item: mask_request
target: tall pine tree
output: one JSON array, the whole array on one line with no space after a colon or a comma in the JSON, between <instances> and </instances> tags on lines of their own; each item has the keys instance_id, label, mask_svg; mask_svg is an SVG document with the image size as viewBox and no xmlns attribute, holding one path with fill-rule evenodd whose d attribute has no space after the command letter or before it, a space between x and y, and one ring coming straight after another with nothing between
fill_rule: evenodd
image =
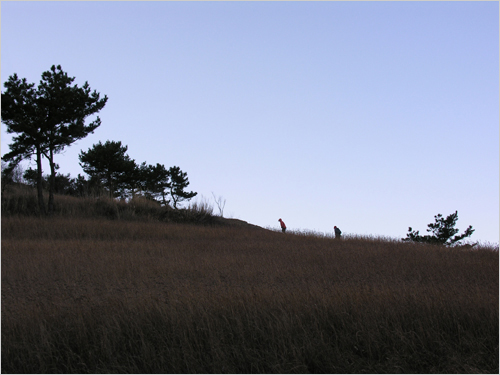
<instances>
[{"instance_id":1,"label":"tall pine tree","mask_svg":"<svg viewBox=\"0 0 500 375\"><path fill-rule=\"evenodd\" d=\"M4 84L6 91L2 93L1 102L2 108L1 113L2 121L7 125L7 132L16 134L10 147L11 151L3 156L4 160L16 163L36 155L38 176L37 184L40 212L45 213L42 190L42 155L49 161L50 171L48 212L52 214L54 206L54 194L56 171L54 156L68 146L92 133L101 123L99 117L89 124L85 125L86 118L100 111L105 105L107 101L107 96L101 99L100 94L95 91L91 92L88 81L81 87L72 84L75 79L63 71L60 65L53 65L50 70L42 73L42 78L37 89L25 79L20 80L16 74L10 76L8 81Z\"/></svg>"}]
</instances>

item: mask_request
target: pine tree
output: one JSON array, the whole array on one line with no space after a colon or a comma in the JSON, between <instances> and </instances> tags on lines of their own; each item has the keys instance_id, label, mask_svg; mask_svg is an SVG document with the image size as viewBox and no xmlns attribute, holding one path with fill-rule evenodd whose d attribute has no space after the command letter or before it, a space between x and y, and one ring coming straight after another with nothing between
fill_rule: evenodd
<instances>
[{"instance_id":1,"label":"pine tree","mask_svg":"<svg viewBox=\"0 0 500 375\"><path fill-rule=\"evenodd\" d=\"M101 122L98 116L91 124L85 126L85 119L101 110L107 102L107 96L101 99L96 91L92 92L87 82L81 87L71 85L75 79L63 71L60 65L53 65L50 70L42 73L42 78L37 89L25 79L20 80L16 74L10 76L8 81L4 83L6 89L1 98L2 112L1 110L2 121L7 125L7 132L16 134L10 147L11 151L3 156L3 160L18 162L36 155L37 167L37 184L39 205L41 212L45 213L42 190L42 156L49 160L50 170L48 213L53 213L55 181L57 165L54 161L54 155L61 152L66 147L94 132Z\"/></svg>"},{"instance_id":2,"label":"pine tree","mask_svg":"<svg viewBox=\"0 0 500 375\"><path fill-rule=\"evenodd\" d=\"M122 146L120 141L116 142L107 140L104 144L100 143L96 144L86 152L82 151L79 156L80 164L84 172L90 176L90 182L96 182L108 190L110 197L124 195L126 187L130 185L128 180L129 176L133 175L137 167L134 160L129 157L126 153L128 146Z\"/></svg>"},{"instance_id":3,"label":"pine tree","mask_svg":"<svg viewBox=\"0 0 500 375\"><path fill-rule=\"evenodd\" d=\"M164 165L158 163L154 166L152 165L148 165L144 162L140 167L141 183L144 195L148 198L156 200L161 199L161 205L167 206L170 201L166 199L171 186L169 169L168 171Z\"/></svg>"},{"instance_id":4,"label":"pine tree","mask_svg":"<svg viewBox=\"0 0 500 375\"><path fill-rule=\"evenodd\" d=\"M449 245L460 244L460 241L472 235L475 230L470 225L462 235L456 235L459 231L458 229L454 228L458 219L458 210L453 214L449 215L445 220L441 214L435 215L435 223L428 224L427 232L431 232L433 234L431 235L420 236L419 231L413 231L410 226L408 230L407 237L401 240L408 241L444 245L451 246Z\"/></svg>"},{"instance_id":5,"label":"pine tree","mask_svg":"<svg viewBox=\"0 0 500 375\"><path fill-rule=\"evenodd\" d=\"M187 173L181 171L179 167L175 166L169 169L169 174L171 179L170 188L170 192L174 209L177 209L177 204L184 200L188 200L192 198L198 194L195 192L185 192L184 190L189 184Z\"/></svg>"}]
</instances>

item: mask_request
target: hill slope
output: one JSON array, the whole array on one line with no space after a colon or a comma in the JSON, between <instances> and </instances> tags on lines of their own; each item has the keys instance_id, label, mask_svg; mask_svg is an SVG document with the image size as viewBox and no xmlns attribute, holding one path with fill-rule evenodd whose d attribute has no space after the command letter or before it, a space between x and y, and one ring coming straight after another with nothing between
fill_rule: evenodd
<instances>
[{"instance_id":1,"label":"hill slope","mask_svg":"<svg viewBox=\"0 0 500 375\"><path fill-rule=\"evenodd\" d=\"M471 251L384 241L355 239L339 241L312 236L285 235L253 226L240 220L226 219L226 225L194 225L161 221L145 216L141 220L75 216L67 214L45 219L27 216L3 216L2 221L2 372L47 372L86 373L109 372L160 373L278 373L360 373L364 372L443 373L498 373L498 252L482 248Z\"/></svg>"}]
</instances>

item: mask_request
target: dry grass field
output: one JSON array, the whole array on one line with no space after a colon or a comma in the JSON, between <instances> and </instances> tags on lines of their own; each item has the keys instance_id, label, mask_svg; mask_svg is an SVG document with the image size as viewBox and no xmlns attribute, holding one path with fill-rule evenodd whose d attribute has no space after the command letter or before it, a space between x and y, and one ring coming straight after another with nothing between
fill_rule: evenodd
<instances>
[{"instance_id":1,"label":"dry grass field","mask_svg":"<svg viewBox=\"0 0 500 375\"><path fill-rule=\"evenodd\" d=\"M3 373L499 373L499 262L497 249L484 246L467 250L372 239L334 239L320 236L289 234L244 226L209 226L57 215L46 219L29 216L4 216L1 223L2 247L2 354L1 369Z\"/></svg>"}]
</instances>

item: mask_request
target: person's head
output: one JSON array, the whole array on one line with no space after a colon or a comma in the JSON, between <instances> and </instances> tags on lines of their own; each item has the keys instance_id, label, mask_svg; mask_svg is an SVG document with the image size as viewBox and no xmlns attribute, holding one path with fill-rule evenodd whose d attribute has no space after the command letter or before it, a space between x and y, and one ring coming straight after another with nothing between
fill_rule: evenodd
<instances>
[{"instance_id":1,"label":"person's head","mask_svg":"<svg viewBox=\"0 0 500 375\"><path fill-rule=\"evenodd\" d=\"M282 221L281 217L278 221L282 222L280 221Z\"/></svg>"}]
</instances>

